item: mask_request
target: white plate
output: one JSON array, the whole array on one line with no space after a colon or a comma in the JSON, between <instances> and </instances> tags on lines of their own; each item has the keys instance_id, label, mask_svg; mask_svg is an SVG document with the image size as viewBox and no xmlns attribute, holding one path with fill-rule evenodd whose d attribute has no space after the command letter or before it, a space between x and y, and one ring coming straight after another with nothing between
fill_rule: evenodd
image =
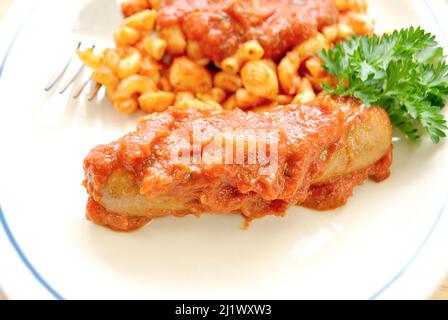
<instances>
[{"instance_id":1,"label":"white plate","mask_svg":"<svg viewBox=\"0 0 448 320\"><path fill-rule=\"evenodd\" d=\"M10 298L275 298L427 298L437 288L448 268L448 216L445 212L448 150L447 141L435 146L426 140L421 143L396 142L393 175L382 184L368 183L356 190L354 196L345 207L330 213L318 213L297 207L291 209L284 219L269 217L253 223L248 231L241 230L241 218L234 216L213 216L159 219L146 228L130 234L115 233L86 221L84 215L87 196L81 184L83 178L82 161L89 149L97 144L107 142L134 128L136 118L119 114L104 100L88 103L84 97L79 101L72 100L69 94L45 93L43 87L59 61L80 39L106 45L121 17L115 3L109 0L58 1L47 0L35 2L19 1L19 7L7 21L0 39L10 38L13 42L3 42L1 48L8 49L0 82L0 162L0 200L2 208L0 234L0 284ZM379 22L379 31L415 24L434 32L446 48L447 39L442 29L444 6L443 1L379 0L372 2L371 10ZM12 31L13 24L20 24L17 33Z\"/></svg>"}]
</instances>

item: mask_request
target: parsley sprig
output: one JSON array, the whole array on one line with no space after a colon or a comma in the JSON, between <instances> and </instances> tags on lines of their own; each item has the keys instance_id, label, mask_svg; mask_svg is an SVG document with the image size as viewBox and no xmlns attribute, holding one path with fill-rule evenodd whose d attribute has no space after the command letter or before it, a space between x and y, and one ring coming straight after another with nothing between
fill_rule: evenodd
<instances>
[{"instance_id":1,"label":"parsley sprig","mask_svg":"<svg viewBox=\"0 0 448 320\"><path fill-rule=\"evenodd\" d=\"M445 104L448 97L448 66L445 60L443 50L435 40L435 36L419 28L411 28L395 31L391 34L356 37L338 44L334 49L324 50L319 55L323 62L325 70L337 78L338 82L334 88L323 84L324 89L329 93L344 96L352 96L358 98L368 106L377 105L382 107L389 113L392 123L406 134L410 139L415 140L420 138L422 129L426 130L434 143L438 143L442 137L446 137L447 123L441 111Z\"/></svg>"}]
</instances>

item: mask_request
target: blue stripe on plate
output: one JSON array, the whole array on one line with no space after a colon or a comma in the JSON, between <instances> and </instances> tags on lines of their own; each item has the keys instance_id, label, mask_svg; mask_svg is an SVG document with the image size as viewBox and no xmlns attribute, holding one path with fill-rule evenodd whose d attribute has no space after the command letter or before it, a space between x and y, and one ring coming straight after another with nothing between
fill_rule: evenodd
<instances>
[{"instance_id":1,"label":"blue stripe on plate","mask_svg":"<svg viewBox=\"0 0 448 320\"><path fill-rule=\"evenodd\" d=\"M405 265L398 273L370 298L371 300L376 299L383 293L393 284L399 279L400 279L413 263L419 255L426 244L434 232L441 218L446 210L446 207L448 203L448 196L445 203L439 213L427 236L425 238L412 257L407 261ZM423 1L431 14L442 33L448 45L448 37L446 31L443 26L437 15L433 10L432 6L428 2L427 0L423 0Z\"/></svg>"},{"instance_id":2,"label":"blue stripe on plate","mask_svg":"<svg viewBox=\"0 0 448 320\"><path fill-rule=\"evenodd\" d=\"M16 240L8 224L5 216L0 205L0 222L11 244L17 253L21 260L31 273L34 277L44 288L48 290L53 297L59 300L63 300L63 298L41 275L29 260L25 254ZM0 65L0 77L1 77L9 55L17 38L26 22L34 10L36 5L34 5L27 16L18 28L4 54L1 60Z\"/></svg>"},{"instance_id":3,"label":"blue stripe on plate","mask_svg":"<svg viewBox=\"0 0 448 320\"><path fill-rule=\"evenodd\" d=\"M427 0L423 0L423 1L431 14L433 16L434 20L438 26L442 33L444 37L445 43L446 44L448 45L448 35L445 29L444 25L441 20L440 22L439 16L434 10ZM448 5L447 6L448 8Z\"/></svg>"},{"instance_id":4,"label":"blue stripe on plate","mask_svg":"<svg viewBox=\"0 0 448 320\"><path fill-rule=\"evenodd\" d=\"M16 240L7 222L7 221L5 216L0 206L0 222L11 244L24 264L39 283L55 298L59 300L64 300L63 296L56 291L42 276L29 260ZM372 295L370 299L376 299L401 277L408 269L416 259L432 235L445 211L448 200L447 201L442 208L439 213L429 232L421 244L417 249L414 255L408 260L403 268L382 287L376 293ZM7 59L20 32L34 9L33 9L22 23L15 34L0 64L0 77L1 77L5 64L6 66ZM425 3L447 40L448 38L443 27L443 25L426 0L424 0Z\"/></svg>"},{"instance_id":5,"label":"blue stripe on plate","mask_svg":"<svg viewBox=\"0 0 448 320\"><path fill-rule=\"evenodd\" d=\"M399 279L403 276L403 275L410 267L417 258L428 241L431 237L434 232L445 211L448 202L448 198L447 200L442 208L439 213L429 232L412 257L408 260L403 268L390 280L379 290L375 294L370 297L370 300L374 300L378 298L383 293L393 284Z\"/></svg>"},{"instance_id":6,"label":"blue stripe on plate","mask_svg":"<svg viewBox=\"0 0 448 320\"><path fill-rule=\"evenodd\" d=\"M11 244L17 253L24 264L29 270L38 282L52 294L55 299L61 300L65 299L41 276L41 275L29 260L15 239L13 234L10 229L2 210L0 206L0 221Z\"/></svg>"}]
</instances>

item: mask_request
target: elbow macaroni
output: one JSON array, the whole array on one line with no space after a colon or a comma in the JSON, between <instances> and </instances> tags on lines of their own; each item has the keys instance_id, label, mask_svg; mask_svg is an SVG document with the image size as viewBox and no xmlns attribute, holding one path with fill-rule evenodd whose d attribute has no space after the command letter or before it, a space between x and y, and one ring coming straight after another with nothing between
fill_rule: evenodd
<instances>
[{"instance_id":1,"label":"elbow macaroni","mask_svg":"<svg viewBox=\"0 0 448 320\"><path fill-rule=\"evenodd\" d=\"M212 89L212 80L211 75L205 67L198 64L192 61L186 57L175 58L169 70L169 79L171 84L175 90L182 91L189 91L195 93L205 93Z\"/></svg>"},{"instance_id":2,"label":"elbow macaroni","mask_svg":"<svg viewBox=\"0 0 448 320\"><path fill-rule=\"evenodd\" d=\"M263 60L257 60L253 61L250 61L245 64L241 71L242 81L244 86L249 93L257 96L262 97L269 99L274 99L277 95L279 91L278 81L276 71L271 68L270 63Z\"/></svg>"},{"instance_id":3,"label":"elbow macaroni","mask_svg":"<svg viewBox=\"0 0 448 320\"><path fill-rule=\"evenodd\" d=\"M233 74L222 71L217 73L216 73L214 77L214 85L229 92L235 92L239 89L242 88L243 84L241 77L238 75Z\"/></svg>"},{"instance_id":4,"label":"elbow macaroni","mask_svg":"<svg viewBox=\"0 0 448 320\"><path fill-rule=\"evenodd\" d=\"M154 60L150 57L144 57L141 62L139 73L139 74L144 76L148 78L154 82L156 84L160 84L161 78L160 71L162 67L161 66L158 62Z\"/></svg>"},{"instance_id":5,"label":"elbow macaroni","mask_svg":"<svg viewBox=\"0 0 448 320\"><path fill-rule=\"evenodd\" d=\"M117 71L119 79L123 79L131 76L135 74L137 74L140 69L142 57L140 53L137 49L130 47L132 48L127 48L126 52L124 53L124 57L119 60Z\"/></svg>"},{"instance_id":6,"label":"elbow macaroni","mask_svg":"<svg viewBox=\"0 0 448 320\"><path fill-rule=\"evenodd\" d=\"M111 70L106 66L102 66L99 68L95 69L93 73L92 74L92 79L109 89L115 90L116 87L119 81L119 79L117 75Z\"/></svg>"},{"instance_id":7,"label":"elbow macaroni","mask_svg":"<svg viewBox=\"0 0 448 320\"><path fill-rule=\"evenodd\" d=\"M118 99L126 99L131 98L135 95L141 95L150 92L158 91L156 87L152 80L140 75L133 75L121 81L118 85L115 92L115 97Z\"/></svg>"},{"instance_id":8,"label":"elbow macaroni","mask_svg":"<svg viewBox=\"0 0 448 320\"><path fill-rule=\"evenodd\" d=\"M124 22L123 23L124 26L130 27L143 32L149 32L153 30L155 25L156 17L157 14L155 10L145 10L140 12L126 18Z\"/></svg>"},{"instance_id":9,"label":"elbow macaroni","mask_svg":"<svg viewBox=\"0 0 448 320\"><path fill-rule=\"evenodd\" d=\"M198 60L204 58L203 54L198 42L194 41L188 41L186 51L187 49L187 55L190 59L194 60Z\"/></svg>"},{"instance_id":10,"label":"elbow macaroni","mask_svg":"<svg viewBox=\"0 0 448 320\"><path fill-rule=\"evenodd\" d=\"M174 25L167 28L162 29L160 32L161 37L166 41L167 45L167 49L166 49L168 53L176 56L183 54L186 49L187 43L184 35L179 25Z\"/></svg>"},{"instance_id":11,"label":"elbow macaroni","mask_svg":"<svg viewBox=\"0 0 448 320\"><path fill-rule=\"evenodd\" d=\"M328 48L329 44L328 41L323 34L319 33L314 37L295 47L292 51L288 52L284 58L280 62L278 69L279 81L282 88L283 92L290 95L294 95L298 92L300 81L299 69L302 63L310 56L315 56L320 50Z\"/></svg>"},{"instance_id":12,"label":"elbow macaroni","mask_svg":"<svg viewBox=\"0 0 448 320\"><path fill-rule=\"evenodd\" d=\"M153 58L158 61L162 59L164 55L167 48L167 42L159 36L157 35L147 35L143 40L142 46L146 53Z\"/></svg>"},{"instance_id":13,"label":"elbow macaroni","mask_svg":"<svg viewBox=\"0 0 448 320\"><path fill-rule=\"evenodd\" d=\"M216 87L214 88L213 88L208 92L204 94L199 93L196 95L199 100L206 102L213 101L218 103L222 103L226 97L226 93L223 89Z\"/></svg>"},{"instance_id":14,"label":"elbow macaroni","mask_svg":"<svg viewBox=\"0 0 448 320\"><path fill-rule=\"evenodd\" d=\"M251 108L256 107L262 104L266 101L266 99L260 96L255 95L249 92L245 89L239 89L236 93L236 98L237 106L243 110Z\"/></svg>"},{"instance_id":15,"label":"elbow macaroni","mask_svg":"<svg viewBox=\"0 0 448 320\"><path fill-rule=\"evenodd\" d=\"M238 108L260 112L278 105L305 103L313 100L321 90L321 83L333 84L335 80L322 68L322 62L317 55L320 50L334 46L336 42L354 35L365 35L373 32L373 21L366 13L366 0L333 0L341 15L338 23L324 27L313 37L296 46L288 52L277 62L263 58L265 52L262 46L254 39L241 44L234 54L220 61L213 61L214 66L210 65L210 60L204 53L199 42L187 37L179 24L164 28L156 28L157 12L162 0L128 0L121 4L125 18L114 34L115 48L109 48L98 54L92 48L77 52L80 59L85 65L93 69L92 79L106 88L106 94L118 111L130 113L140 109L146 113L159 112L171 106L179 108L193 108L214 110L221 109L230 110Z\"/></svg>"},{"instance_id":16,"label":"elbow macaroni","mask_svg":"<svg viewBox=\"0 0 448 320\"><path fill-rule=\"evenodd\" d=\"M316 95L313 89L313 87L310 81L306 78L303 78L301 82L299 89L299 93L296 95L292 101L293 104L301 104L309 102L315 99Z\"/></svg>"},{"instance_id":17,"label":"elbow macaroni","mask_svg":"<svg viewBox=\"0 0 448 320\"><path fill-rule=\"evenodd\" d=\"M78 56L84 65L94 69L99 68L101 65L101 61L102 57L94 53L94 49L93 48L89 48L84 51L77 50L77 54Z\"/></svg>"},{"instance_id":18,"label":"elbow macaroni","mask_svg":"<svg viewBox=\"0 0 448 320\"><path fill-rule=\"evenodd\" d=\"M237 74L243 64L247 61L252 61L257 60L262 58L264 54L264 50L258 42L253 40L254 41L249 41L240 46L240 47L234 55L223 60L221 64L221 69L229 73L233 74Z\"/></svg>"},{"instance_id":19,"label":"elbow macaroni","mask_svg":"<svg viewBox=\"0 0 448 320\"><path fill-rule=\"evenodd\" d=\"M121 26L116 30L115 35L115 42L118 47L123 46L131 46L135 44L140 38L140 33L135 29L131 27L125 26Z\"/></svg>"},{"instance_id":20,"label":"elbow macaroni","mask_svg":"<svg viewBox=\"0 0 448 320\"><path fill-rule=\"evenodd\" d=\"M174 93L170 92L161 91L157 92L151 92L141 95L138 99L139 105L143 111L147 113L158 112L164 111L167 108L173 104L175 97Z\"/></svg>"}]
</instances>

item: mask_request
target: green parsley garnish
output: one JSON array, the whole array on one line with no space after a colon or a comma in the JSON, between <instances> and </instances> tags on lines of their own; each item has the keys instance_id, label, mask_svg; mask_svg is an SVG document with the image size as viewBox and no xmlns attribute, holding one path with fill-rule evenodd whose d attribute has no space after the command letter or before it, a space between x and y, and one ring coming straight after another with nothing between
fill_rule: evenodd
<instances>
[{"instance_id":1,"label":"green parsley garnish","mask_svg":"<svg viewBox=\"0 0 448 320\"><path fill-rule=\"evenodd\" d=\"M323 62L325 70L337 78L338 82L337 87L323 86L327 92L342 96L352 96L359 99L368 106L377 105L382 107L389 113L392 123L406 134L410 139L415 140L421 138L421 128L426 129L434 143L438 143L442 137L446 137L447 123L441 111L445 104L448 97L448 67L442 49L435 40L435 36L419 28L412 27L380 36L375 35L370 37L365 36L353 38L345 42L340 43L333 49L322 51L319 55Z\"/></svg>"}]
</instances>

